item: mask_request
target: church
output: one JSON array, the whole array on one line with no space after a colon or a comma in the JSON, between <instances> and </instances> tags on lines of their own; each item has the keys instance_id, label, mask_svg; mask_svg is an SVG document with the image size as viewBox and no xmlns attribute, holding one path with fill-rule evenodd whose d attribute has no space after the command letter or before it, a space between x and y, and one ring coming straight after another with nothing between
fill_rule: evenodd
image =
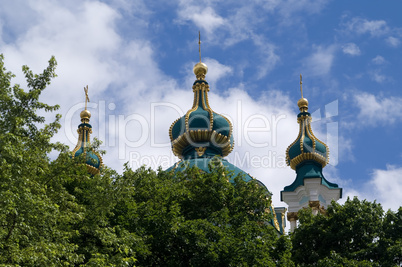
<instances>
[{"instance_id":1,"label":"church","mask_svg":"<svg viewBox=\"0 0 402 267\"><path fill-rule=\"evenodd\" d=\"M218 164L234 174L227 182L234 183L233 178L239 175L247 182L254 181L261 186L272 196L272 192L261 182L225 159L232 151L234 147L233 128L231 121L224 116L217 113L209 106L208 93L210 88L206 78L208 68L206 64L201 61L201 49L199 40L200 61L194 66L193 71L196 78L192 86L194 96L193 105L184 115L173 122L168 132L173 153L180 160L165 171L174 173L180 172L190 167L196 167L205 172L210 172L209 165ZM296 172L296 177L292 184L284 187L280 194L281 201L286 203L288 207L276 207L272 206L267 212L273 213L272 219L268 223L272 225L279 234L285 234L286 220L290 221L290 232L297 228L298 213L300 209L311 207L314 214L323 213L332 200L338 201L342 196L342 188L326 179L323 174L323 169L329 161L329 147L314 135L311 125L312 118L308 110L308 100L303 97L302 78L300 74L300 83L301 97L297 103L300 112L297 116L297 122L299 126L299 132L294 142L290 144L286 151L286 164ZM84 88L86 97L85 108L80 114L81 122L78 127L78 142L72 153L73 158L84 154L86 161L85 163L89 174L94 175L101 173L103 163L100 155L88 148L93 127L89 124L91 113L87 110L88 92L88 87Z\"/></svg>"}]
</instances>

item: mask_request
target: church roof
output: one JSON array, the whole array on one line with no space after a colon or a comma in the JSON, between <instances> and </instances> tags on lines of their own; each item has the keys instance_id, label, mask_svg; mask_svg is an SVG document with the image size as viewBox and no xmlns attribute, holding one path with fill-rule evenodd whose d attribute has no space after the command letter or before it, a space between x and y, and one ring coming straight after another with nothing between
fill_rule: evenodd
<instances>
[{"instance_id":1,"label":"church roof","mask_svg":"<svg viewBox=\"0 0 402 267\"><path fill-rule=\"evenodd\" d=\"M200 62L194 66L194 72L197 78L192 87L194 94L194 99L192 108L187 111L185 115L173 122L169 130L169 135L171 140L173 153L181 159L192 157L196 154L200 156L204 155L213 156L215 155L226 156L233 150L234 143L232 133L232 124L226 117L213 111L209 104L208 95L209 89L209 85L205 78L208 68L204 63Z\"/></svg>"},{"instance_id":2,"label":"church roof","mask_svg":"<svg viewBox=\"0 0 402 267\"><path fill-rule=\"evenodd\" d=\"M78 137L78 141L76 146L72 152L72 158L78 157L82 155L85 159L85 164L89 173L93 175L99 174L101 169L103 165L102 161L102 157L98 153L94 151L89 147L90 143L90 135L92 132L92 127L89 123L91 114L87 109L87 101L89 101L87 92L89 87L84 88L86 96L85 108L80 114L81 120L81 124L79 124L77 131L79 135Z\"/></svg>"},{"instance_id":3,"label":"church roof","mask_svg":"<svg viewBox=\"0 0 402 267\"><path fill-rule=\"evenodd\" d=\"M311 127L311 123L312 119L311 115L308 111L308 100L302 96L300 100L299 98L298 104L300 112L297 117L297 121L299 124L299 133L295 141L287 148L286 153L286 162L292 169L296 170L297 167L307 161L313 161L319 164L324 168L329 161L329 149L327 145L316 137L313 132Z\"/></svg>"},{"instance_id":4,"label":"church roof","mask_svg":"<svg viewBox=\"0 0 402 267\"><path fill-rule=\"evenodd\" d=\"M209 85L205 78L208 69L207 65L201 62L201 53L200 55L200 62L195 65L193 69L196 79L192 87L194 94L194 99L192 108L187 111L185 115L173 122L169 130L173 153L181 159L181 160L166 170L168 171L181 172L187 168L196 167L208 173L211 171L209 167L218 164L233 174L229 178L229 182L233 183L236 176L241 175L244 181L248 182L253 180L266 189L269 194L272 195L265 186L265 185L223 158L233 151L234 143L232 132L233 128L231 122L224 116L213 111L209 104L208 97L208 93L210 89ZM274 226L279 233L284 233L283 224L278 224L278 218L273 207L271 207L268 212L272 212L273 216L272 221L266 222Z\"/></svg>"},{"instance_id":5,"label":"church roof","mask_svg":"<svg viewBox=\"0 0 402 267\"><path fill-rule=\"evenodd\" d=\"M340 189L340 197L342 197L342 190L337 184L329 182L323 175L322 170L329 161L329 147L315 136L312 130L311 123L312 119L311 115L308 111L308 100L303 97L301 74L300 76L300 86L302 97L297 103L300 111L297 117L297 121L299 124L299 132L295 141L289 145L286 151L286 161L289 166L296 171L297 175L295 180L291 185L284 187L284 189L281 193L281 199L283 202L283 192L294 192L300 186L305 186L305 179L310 179L317 178L321 179L320 184L330 189Z\"/></svg>"}]
</instances>

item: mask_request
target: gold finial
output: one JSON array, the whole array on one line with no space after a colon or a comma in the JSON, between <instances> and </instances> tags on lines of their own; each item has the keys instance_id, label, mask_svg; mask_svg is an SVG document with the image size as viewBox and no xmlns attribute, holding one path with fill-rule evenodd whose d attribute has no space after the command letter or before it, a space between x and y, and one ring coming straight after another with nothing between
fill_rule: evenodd
<instances>
[{"instance_id":1,"label":"gold finial","mask_svg":"<svg viewBox=\"0 0 402 267\"><path fill-rule=\"evenodd\" d=\"M205 76L208 70L208 69L207 65L201 62L201 45L200 34L200 30L199 33L199 42L198 40L199 48L199 55L200 61L194 66L193 71L196 76L197 80L205 80Z\"/></svg>"},{"instance_id":2,"label":"gold finial","mask_svg":"<svg viewBox=\"0 0 402 267\"><path fill-rule=\"evenodd\" d=\"M200 64L201 62L201 43L200 34L200 30L199 32L199 40L198 45L199 43L199 52Z\"/></svg>"},{"instance_id":3,"label":"gold finial","mask_svg":"<svg viewBox=\"0 0 402 267\"><path fill-rule=\"evenodd\" d=\"M90 102L88 94L88 84L85 88L84 86L85 98L85 110L87 110L87 102Z\"/></svg>"},{"instance_id":4,"label":"gold finial","mask_svg":"<svg viewBox=\"0 0 402 267\"><path fill-rule=\"evenodd\" d=\"M302 82L302 74L300 74L300 84L301 98L303 98Z\"/></svg>"},{"instance_id":5,"label":"gold finial","mask_svg":"<svg viewBox=\"0 0 402 267\"><path fill-rule=\"evenodd\" d=\"M85 88L84 86L85 98L85 110L84 110L80 113L81 121L84 122L88 123L91 116L91 114L87 109L87 102L90 102L88 94L88 84Z\"/></svg>"},{"instance_id":6,"label":"gold finial","mask_svg":"<svg viewBox=\"0 0 402 267\"><path fill-rule=\"evenodd\" d=\"M302 82L302 74L300 74L300 85L301 97L298 101L297 103L299 108L300 112L307 112L308 108L308 101L307 99L303 97Z\"/></svg>"}]
</instances>

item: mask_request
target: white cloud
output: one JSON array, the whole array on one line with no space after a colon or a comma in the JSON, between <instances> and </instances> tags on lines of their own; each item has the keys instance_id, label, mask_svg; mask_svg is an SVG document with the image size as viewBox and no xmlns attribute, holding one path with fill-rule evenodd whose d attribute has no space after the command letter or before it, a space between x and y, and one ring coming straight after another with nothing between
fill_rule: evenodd
<instances>
[{"instance_id":1,"label":"white cloud","mask_svg":"<svg viewBox=\"0 0 402 267\"><path fill-rule=\"evenodd\" d=\"M233 72L233 71L232 67L224 65L220 63L216 60L211 58L205 58L205 63L208 67L208 74L207 72L208 82L212 85L210 86L214 86L218 80L222 78L222 77L226 77L230 76ZM193 77L192 78L194 79L194 75L192 75Z\"/></svg>"},{"instance_id":2,"label":"white cloud","mask_svg":"<svg viewBox=\"0 0 402 267\"><path fill-rule=\"evenodd\" d=\"M123 39L116 25L122 15L118 10L100 2L69 1L63 5L58 2L43 0L36 4L20 6L21 14L27 14L19 25L20 18L14 19L10 29L17 37L12 42L3 40L2 51L5 55L8 68L18 74L21 65L27 64L35 70L42 70L48 58L54 53L59 63L57 71L59 76L45 92L42 101L61 104L63 117L63 128L55 139L74 146L77 139L75 130L79 122L79 113L82 108L83 86L89 84L91 101L89 105L92 113L93 136L101 138L108 153L104 158L106 164L121 172L123 163L129 161L135 168L143 164L154 167L161 165L165 168L177 161L171 151L168 130L172 122L191 108L193 100L191 87L194 77L182 87L175 79L164 74L154 57L156 52L151 41L143 38L137 32L146 31L147 22L141 23L130 35L129 40ZM285 206L279 200L279 192L296 178L295 172L285 165L284 159L287 146L296 138L298 131L296 120L297 106L281 91L267 91L256 100L251 97L242 86L227 89L224 93L217 94L213 86L218 80L238 72L215 59L205 58L210 70L206 78L211 84L210 102L213 109L230 117L234 124L235 149L229 159L261 181L274 193L273 199L275 206ZM272 42L253 32L254 24L247 23L255 13L251 10L242 14L243 20L237 24L236 17L224 18L212 6L200 9L183 1L178 14L183 21L190 21L211 34L223 29L242 37L238 40L251 39L261 56L258 78L264 76L276 66L280 59ZM306 62L307 69L315 75L324 75L330 71L334 60L335 46L325 47L316 47ZM297 5L291 12L297 12L312 7L311 12L319 12L324 5L324 1L288 1L288 6ZM272 10L279 8L280 2L264 1ZM115 0L115 4L123 9L129 2ZM350 149L348 142L344 148L340 147L340 154ZM298 3L308 3L307 8ZM9 18L15 13L10 9ZM374 98L381 106L383 102ZM375 118L379 115L368 113ZM74 110L76 103L81 104ZM370 112L362 109L361 113ZM186 10L190 13L179 13ZM191 73L192 65L187 72ZM223 41L217 37L217 42ZM389 107L385 112L391 112ZM73 136L70 141L68 135Z\"/></svg>"},{"instance_id":3,"label":"white cloud","mask_svg":"<svg viewBox=\"0 0 402 267\"><path fill-rule=\"evenodd\" d=\"M314 47L314 52L308 57L304 60L304 64L306 68L306 71L312 75L325 75L329 73L331 69L333 62L334 58L335 48L334 46L325 47L317 46L319 47Z\"/></svg>"},{"instance_id":4,"label":"white cloud","mask_svg":"<svg viewBox=\"0 0 402 267\"><path fill-rule=\"evenodd\" d=\"M402 98L398 97L391 97L387 98L381 97L376 97L375 95L368 93L360 93L354 96L357 106L360 110L357 117L360 123L370 125L387 125L395 123L402 120Z\"/></svg>"},{"instance_id":5,"label":"white cloud","mask_svg":"<svg viewBox=\"0 0 402 267\"><path fill-rule=\"evenodd\" d=\"M371 79L377 82L378 83L382 83L388 79L388 77L382 74L381 74L380 70L374 70L376 71L372 71L370 75L371 75Z\"/></svg>"},{"instance_id":6,"label":"white cloud","mask_svg":"<svg viewBox=\"0 0 402 267\"><path fill-rule=\"evenodd\" d=\"M259 79L264 77L272 70L273 70L280 60L280 58L275 52L276 47L272 44L268 42L263 38L259 36L253 36L253 38L254 42L259 49L261 54L262 54L260 66L258 69L257 78Z\"/></svg>"},{"instance_id":7,"label":"white cloud","mask_svg":"<svg viewBox=\"0 0 402 267\"><path fill-rule=\"evenodd\" d=\"M309 14L315 14L321 12L321 11L328 3L328 1L322 0L289 0L285 1L280 1L277 5L278 10L279 8L279 12L284 18L288 18L295 15L295 13L303 12ZM290 22L289 19L288 22Z\"/></svg>"},{"instance_id":8,"label":"white cloud","mask_svg":"<svg viewBox=\"0 0 402 267\"><path fill-rule=\"evenodd\" d=\"M226 77L230 77L233 73L233 68L225 65L212 58L207 57L202 59L203 63L207 64L208 70L206 77L212 91L218 90L222 91L222 89L216 87L217 83L221 78ZM195 78L195 74L193 72L193 68L196 62L190 62L185 65L186 70L184 87L187 88L191 88Z\"/></svg>"},{"instance_id":9,"label":"white cloud","mask_svg":"<svg viewBox=\"0 0 402 267\"><path fill-rule=\"evenodd\" d=\"M340 186L343 187L343 198L339 202L340 204L344 204L348 197L352 199L356 196L361 200L365 199L369 201L375 201L381 204L385 211L390 210L397 211L402 202L402 194L400 194L402 187L402 166L388 165L387 164L386 169L374 169L371 174L366 183L359 186L358 189L353 188L350 181L342 180Z\"/></svg>"},{"instance_id":10,"label":"white cloud","mask_svg":"<svg viewBox=\"0 0 402 267\"><path fill-rule=\"evenodd\" d=\"M380 36L385 34L389 32L389 28L387 25L386 21L382 20L369 20L357 17L352 19L344 24L346 30L352 33L362 34L366 34L367 33L374 37Z\"/></svg>"},{"instance_id":11,"label":"white cloud","mask_svg":"<svg viewBox=\"0 0 402 267\"><path fill-rule=\"evenodd\" d=\"M346 54L352 55L353 56L357 56L361 54L361 52L358 46L354 43L347 43L349 44L345 44L342 48L342 51Z\"/></svg>"},{"instance_id":12,"label":"white cloud","mask_svg":"<svg viewBox=\"0 0 402 267\"><path fill-rule=\"evenodd\" d=\"M372 62L375 64L380 65L386 63L386 60L384 59L385 58L379 55L376 56L376 57L372 59Z\"/></svg>"},{"instance_id":13,"label":"white cloud","mask_svg":"<svg viewBox=\"0 0 402 267\"><path fill-rule=\"evenodd\" d=\"M375 199L386 209L391 209L395 211L401 206L402 200L402 167L398 166L391 165L387 165L385 170L380 169L376 169L373 171L372 178L370 181L370 186L374 195L369 198Z\"/></svg>"},{"instance_id":14,"label":"white cloud","mask_svg":"<svg viewBox=\"0 0 402 267\"><path fill-rule=\"evenodd\" d=\"M218 28L225 24L225 20L215 12L215 10L210 6L206 6L198 2L183 0L179 1L179 9L178 11L179 21L192 21L196 26L204 31L209 35L212 35L216 28Z\"/></svg>"},{"instance_id":15,"label":"white cloud","mask_svg":"<svg viewBox=\"0 0 402 267\"><path fill-rule=\"evenodd\" d=\"M387 38L386 41L389 45L393 47L397 47L399 46L401 42L398 38L391 36Z\"/></svg>"},{"instance_id":16,"label":"white cloud","mask_svg":"<svg viewBox=\"0 0 402 267\"><path fill-rule=\"evenodd\" d=\"M103 91L115 78L114 66L108 65L114 63L109 57L113 51L117 50L120 45L121 40L114 30L114 21L118 18L118 14L106 5L98 2L87 2L83 4L76 10L57 5L49 1L40 1L34 7L30 16L40 17L40 20L34 20L23 32L15 31L18 35L15 42L3 46L2 51L6 56L6 60L12 71L20 74L20 66L26 64L36 71L43 70L45 62L51 55L55 55L58 62L57 72L60 74L53 85L61 90L45 92L52 100L59 100L61 95L64 100L73 102L75 91L80 89L89 82L92 94ZM30 10L30 6L20 7ZM112 62L105 63L106 59ZM67 85L71 87L65 89Z\"/></svg>"},{"instance_id":17,"label":"white cloud","mask_svg":"<svg viewBox=\"0 0 402 267\"><path fill-rule=\"evenodd\" d=\"M286 148L297 136L299 130L298 125L295 120L297 107L290 102L290 100L279 91L268 91L257 100L253 99L241 88L228 88L226 96L221 96L211 93L209 98L211 106L214 111L225 115L233 122L233 132L235 143L234 151L227 157L229 161L264 183L273 194L273 201L275 206L284 206L285 204L280 202L280 197L279 192L287 185L291 184L296 177L295 173L290 167L286 166L285 157Z\"/></svg>"}]
</instances>

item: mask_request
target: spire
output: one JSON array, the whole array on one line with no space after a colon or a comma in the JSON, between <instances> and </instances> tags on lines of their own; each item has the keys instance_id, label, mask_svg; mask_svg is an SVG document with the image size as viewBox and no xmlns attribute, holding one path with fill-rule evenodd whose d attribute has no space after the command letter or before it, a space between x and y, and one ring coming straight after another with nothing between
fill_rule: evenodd
<instances>
[{"instance_id":1,"label":"spire","mask_svg":"<svg viewBox=\"0 0 402 267\"><path fill-rule=\"evenodd\" d=\"M232 124L227 118L214 112L209 104L208 97L209 87L208 83L205 79L208 69L207 65L202 62L201 53L201 41L199 32L199 38L198 42L199 50L199 62L195 64L193 69L196 79L192 87L194 94L193 107L188 110L184 116L176 120L171 126L169 130L173 153L181 159L167 170L169 172L182 172L191 167L197 167L200 171L209 173L212 171L211 166L222 166L231 173L228 178L228 182L235 184L235 177L240 176L246 182L254 181L267 190L268 194L271 194L264 184L250 176L249 174L227 161L224 157L228 155L232 150L234 146L232 131ZM273 213L272 219L266 222L273 226L279 233L283 233L284 229L284 213L285 209L275 209L273 206L265 211Z\"/></svg>"},{"instance_id":2,"label":"spire","mask_svg":"<svg viewBox=\"0 0 402 267\"><path fill-rule=\"evenodd\" d=\"M198 40L199 48L199 62L194 66L193 71L196 76L196 79L199 80L205 80L206 73L208 72L208 68L206 64L204 64L201 60L201 44L200 31L199 34L199 42Z\"/></svg>"},{"instance_id":3,"label":"spire","mask_svg":"<svg viewBox=\"0 0 402 267\"><path fill-rule=\"evenodd\" d=\"M199 32L199 43L198 41L199 47L199 52L200 64L201 62L201 44L200 31Z\"/></svg>"},{"instance_id":4,"label":"spire","mask_svg":"<svg viewBox=\"0 0 402 267\"><path fill-rule=\"evenodd\" d=\"M199 32L199 55L200 61L196 63L193 69L196 79L192 87L194 94L194 99L192 108L187 111L186 115L176 120L171 126L169 130L173 153L180 158L207 157L212 157L216 155L225 156L229 154L233 148L232 125L227 118L214 112L210 107L208 99L209 86L205 78L208 68L206 64L201 61L201 41Z\"/></svg>"},{"instance_id":5,"label":"spire","mask_svg":"<svg viewBox=\"0 0 402 267\"><path fill-rule=\"evenodd\" d=\"M300 112L298 115L297 121L300 125L299 132L298 136L294 142L287 148L286 155L287 164L293 169L296 169L296 167L305 161L314 161L323 167L325 167L329 160L329 149L326 144L318 139L313 133L311 126L311 115L308 111L308 100L303 97L302 82L302 76L300 73L300 85L301 97L297 102Z\"/></svg>"},{"instance_id":6,"label":"spire","mask_svg":"<svg viewBox=\"0 0 402 267\"><path fill-rule=\"evenodd\" d=\"M90 142L90 135L92 132L92 127L89 123L91 117L91 113L87 109L87 102L89 102L88 91L88 86L84 87L85 97L85 108L80 114L81 119L81 123L78 127L77 131L79 135L77 144L72 153L72 158L77 157L83 154L86 159L85 163L89 173L93 175L99 174L102 167L102 158L97 152L88 149Z\"/></svg>"},{"instance_id":7,"label":"spire","mask_svg":"<svg viewBox=\"0 0 402 267\"><path fill-rule=\"evenodd\" d=\"M288 165L296 171L297 176L292 184L284 187L283 191L281 191L281 201L285 202L289 205L287 218L290 222L292 232L297 227L298 213L299 210L306 207L311 207L314 215L319 212L323 213L332 200L336 201L342 197L342 189L337 185L326 180L322 172L323 167L325 167L329 159L329 150L326 144L319 140L313 133L311 126L311 115L308 111L308 100L303 97L302 78L300 74L300 87L301 97L297 102L300 112L297 117L297 121L300 126L298 135L296 139L286 150L286 160Z\"/></svg>"},{"instance_id":8,"label":"spire","mask_svg":"<svg viewBox=\"0 0 402 267\"><path fill-rule=\"evenodd\" d=\"M308 101L307 99L303 97L302 80L302 74L300 74L300 85L301 97L298 101L297 103L299 108L300 112L307 112L308 110Z\"/></svg>"}]
</instances>

